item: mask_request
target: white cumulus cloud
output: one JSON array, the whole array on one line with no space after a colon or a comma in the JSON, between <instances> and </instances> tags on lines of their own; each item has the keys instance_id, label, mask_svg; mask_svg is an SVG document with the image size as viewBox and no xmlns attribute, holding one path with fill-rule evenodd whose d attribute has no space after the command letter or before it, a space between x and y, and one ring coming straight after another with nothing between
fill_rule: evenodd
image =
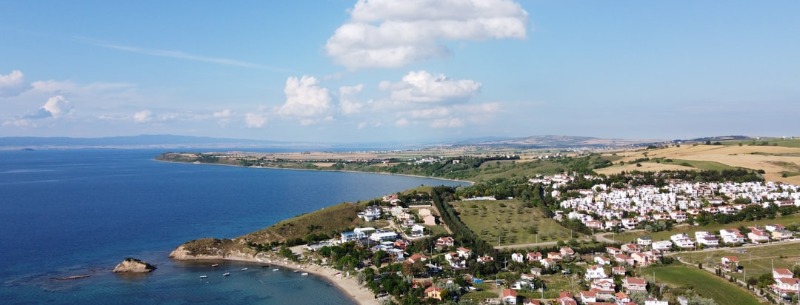
<instances>
[{"instance_id":1,"label":"white cumulus cloud","mask_svg":"<svg viewBox=\"0 0 800 305\"><path fill-rule=\"evenodd\" d=\"M9 74L5 75L0 74L0 97L10 97L15 96L29 89L30 85L24 81L24 76L22 72L18 70L12 70Z\"/></svg>"},{"instance_id":2,"label":"white cumulus cloud","mask_svg":"<svg viewBox=\"0 0 800 305\"><path fill-rule=\"evenodd\" d=\"M315 78L311 76L302 76L301 78L293 77L289 77L286 82L284 92L286 96L286 102L278 109L277 113L282 116L299 118L304 125L308 125L322 118L327 117L331 106L331 98L328 89L319 86L319 81Z\"/></svg>"},{"instance_id":3,"label":"white cumulus cloud","mask_svg":"<svg viewBox=\"0 0 800 305\"><path fill-rule=\"evenodd\" d=\"M389 83L385 82L381 83L381 88L385 90L391 90L390 98L395 101L405 102L430 103L465 101L475 95L481 89L481 83L471 80L454 80L448 79L444 74L434 75L426 71L412 71L403 77L400 83Z\"/></svg>"},{"instance_id":4,"label":"white cumulus cloud","mask_svg":"<svg viewBox=\"0 0 800 305\"><path fill-rule=\"evenodd\" d=\"M363 83L355 86L344 86L339 88L339 99L341 111L345 115L358 113L361 112L364 107L364 105L356 100L355 96L360 93L363 89Z\"/></svg>"},{"instance_id":5,"label":"white cumulus cloud","mask_svg":"<svg viewBox=\"0 0 800 305\"><path fill-rule=\"evenodd\" d=\"M139 123L143 123L151 121L153 119L153 115L152 111L148 110L143 110L138 112L134 113L133 118L135 122Z\"/></svg>"},{"instance_id":6,"label":"white cumulus cloud","mask_svg":"<svg viewBox=\"0 0 800 305\"><path fill-rule=\"evenodd\" d=\"M233 116L233 112L229 109L223 109L223 110L212 113L212 117L218 120L218 124L223 127L227 125L231 120Z\"/></svg>"},{"instance_id":7,"label":"white cumulus cloud","mask_svg":"<svg viewBox=\"0 0 800 305\"><path fill-rule=\"evenodd\" d=\"M432 58L447 56L452 52L443 44L447 41L525 38L527 34L527 13L516 1L509 0L359 0L350 11L350 20L339 27L327 42L325 48L328 55L336 62L350 69L399 67L410 63Z\"/></svg>"},{"instance_id":8,"label":"white cumulus cloud","mask_svg":"<svg viewBox=\"0 0 800 305\"><path fill-rule=\"evenodd\" d=\"M34 113L25 115L24 119L37 119L54 118L58 118L72 111L72 107L69 101L61 95L51 97Z\"/></svg>"},{"instance_id":9,"label":"white cumulus cloud","mask_svg":"<svg viewBox=\"0 0 800 305\"><path fill-rule=\"evenodd\" d=\"M245 116L245 123L248 128L261 128L265 126L267 122L267 118L265 114L261 113L247 113Z\"/></svg>"},{"instance_id":10,"label":"white cumulus cloud","mask_svg":"<svg viewBox=\"0 0 800 305\"><path fill-rule=\"evenodd\" d=\"M67 100L62 96L55 96L48 99L48 100L41 108L48 112L52 117L57 118L61 116L64 113L71 111L71 106L68 100Z\"/></svg>"}]
</instances>

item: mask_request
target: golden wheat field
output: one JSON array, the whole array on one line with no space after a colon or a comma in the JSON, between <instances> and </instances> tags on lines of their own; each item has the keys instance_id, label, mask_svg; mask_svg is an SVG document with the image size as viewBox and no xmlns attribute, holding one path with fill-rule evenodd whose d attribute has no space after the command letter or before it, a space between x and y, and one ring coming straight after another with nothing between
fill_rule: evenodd
<instances>
[{"instance_id":1,"label":"golden wheat field","mask_svg":"<svg viewBox=\"0 0 800 305\"><path fill-rule=\"evenodd\" d=\"M598 170L598 172L607 174L633 170L646 171L656 171L670 169L702 169L706 166L713 166L718 163L733 167L739 167L757 170L761 169L765 171L765 179L772 181L778 181L795 184L800 184L800 149L795 147L734 145L683 145L657 149L644 149L623 151L614 153L626 164L620 166L617 161L614 166ZM638 162L641 166L627 163L642 159L647 157L651 161ZM662 162L667 159L674 160L671 162ZM661 163L653 162L659 158ZM692 162L691 167L685 165Z\"/></svg>"}]
</instances>

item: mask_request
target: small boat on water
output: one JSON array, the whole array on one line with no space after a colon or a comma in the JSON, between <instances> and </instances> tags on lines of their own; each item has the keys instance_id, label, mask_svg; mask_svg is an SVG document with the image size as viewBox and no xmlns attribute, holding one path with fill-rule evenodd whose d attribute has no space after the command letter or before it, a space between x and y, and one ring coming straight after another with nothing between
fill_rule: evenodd
<instances>
[{"instance_id":1,"label":"small boat on water","mask_svg":"<svg viewBox=\"0 0 800 305\"><path fill-rule=\"evenodd\" d=\"M229 272L225 272L224 274L223 272L223 276L230 276L230 273Z\"/></svg>"},{"instance_id":2,"label":"small boat on water","mask_svg":"<svg viewBox=\"0 0 800 305\"><path fill-rule=\"evenodd\" d=\"M246 267L243 268L241 268L241 271L245 271L249 269Z\"/></svg>"},{"instance_id":3,"label":"small boat on water","mask_svg":"<svg viewBox=\"0 0 800 305\"><path fill-rule=\"evenodd\" d=\"M209 276L205 275L201 275L200 278L203 279L207 278Z\"/></svg>"},{"instance_id":4,"label":"small boat on water","mask_svg":"<svg viewBox=\"0 0 800 305\"><path fill-rule=\"evenodd\" d=\"M210 266L214 267L218 267L220 265L217 263L213 264Z\"/></svg>"},{"instance_id":5,"label":"small boat on water","mask_svg":"<svg viewBox=\"0 0 800 305\"><path fill-rule=\"evenodd\" d=\"M303 272L302 274L301 272L301 276L308 276L308 273L307 272Z\"/></svg>"},{"instance_id":6,"label":"small boat on water","mask_svg":"<svg viewBox=\"0 0 800 305\"><path fill-rule=\"evenodd\" d=\"M273 271L279 271L279 269L277 268L273 269L271 270Z\"/></svg>"}]
</instances>

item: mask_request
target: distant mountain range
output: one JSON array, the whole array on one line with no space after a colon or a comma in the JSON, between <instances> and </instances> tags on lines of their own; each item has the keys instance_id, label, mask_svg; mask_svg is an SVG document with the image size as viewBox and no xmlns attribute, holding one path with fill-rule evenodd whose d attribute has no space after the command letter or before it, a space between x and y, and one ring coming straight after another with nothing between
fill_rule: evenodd
<instances>
[{"instance_id":1,"label":"distant mountain range","mask_svg":"<svg viewBox=\"0 0 800 305\"><path fill-rule=\"evenodd\" d=\"M189 149L193 148L248 149L267 149L300 151L307 150L384 150L417 148L429 146L451 146L456 147L473 146L493 148L511 148L526 149L549 148L592 148L615 147L642 146L672 142L695 142L752 139L745 136L723 136L671 141L623 139L608 139L591 137L550 135L521 137L484 137L450 142L428 143L418 143L414 144L395 142L371 143L320 143L273 141L241 139L169 135L140 135L136 136L102 137L98 138L48 137L0 137L0 149L56 149L79 148L138 148Z\"/></svg>"},{"instance_id":2,"label":"distant mountain range","mask_svg":"<svg viewBox=\"0 0 800 305\"><path fill-rule=\"evenodd\" d=\"M455 145L466 146L508 147L515 148L527 148L531 149L540 148L588 148L611 147L620 147L638 145L644 145L664 141L652 140L611 139L596 138L594 137L572 136L545 135L541 136L534 136L514 138L500 138L494 137L486 138L472 139L455 143Z\"/></svg>"}]
</instances>

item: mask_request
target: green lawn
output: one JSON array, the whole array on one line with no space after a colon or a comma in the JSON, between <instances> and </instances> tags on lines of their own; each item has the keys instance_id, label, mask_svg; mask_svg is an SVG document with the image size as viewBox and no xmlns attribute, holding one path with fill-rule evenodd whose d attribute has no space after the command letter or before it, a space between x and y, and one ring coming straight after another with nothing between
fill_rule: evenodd
<instances>
[{"instance_id":1,"label":"green lawn","mask_svg":"<svg viewBox=\"0 0 800 305\"><path fill-rule=\"evenodd\" d=\"M701 263L707 266L714 267L719 265L721 257L726 256L735 256L739 258L740 263L746 270L747 278L757 277L763 274L771 273L771 268L785 268L792 269L795 264L800 264L800 243L779 243L767 246L725 249L711 251L691 253L680 253L675 256L680 256L682 260L690 262L694 264ZM732 273L733 276L740 279L744 277L744 273Z\"/></svg>"},{"instance_id":2,"label":"green lawn","mask_svg":"<svg viewBox=\"0 0 800 305\"><path fill-rule=\"evenodd\" d=\"M727 224L712 224L704 226L700 226L684 225L673 228L673 230L652 233L644 231L628 232L615 235L615 239L622 242L634 241L638 236L648 236L652 237L654 241L669 239L671 235L679 233L687 233L690 237L694 238L694 232L699 231L708 231L718 235L720 229L729 228L737 228L741 226L747 227L756 225L777 224L789 225L794 224L800 224L800 214L794 214L790 215L777 217L774 219L764 219L753 221L749 221L735 222Z\"/></svg>"},{"instance_id":3,"label":"green lawn","mask_svg":"<svg viewBox=\"0 0 800 305\"><path fill-rule=\"evenodd\" d=\"M685 287L690 286L693 291L704 297L713 299L719 304L756 305L761 304L755 297L745 290L710 273L699 269L683 265L670 265L668 266L660 266L649 268L644 273L648 280L652 280L652 277L655 273L656 283L665 282L671 286L676 287Z\"/></svg>"},{"instance_id":4,"label":"green lawn","mask_svg":"<svg viewBox=\"0 0 800 305\"><path fill-rule=\"evenodd\" d=\"M494 245L500 245L530 243L570 239L570 230L563 227L555 221L542 215L538 209L525 207L523 203L517 200L499 200L495 201L460 201L451 203L456 209L464 223L484 240ZM574 237L578 237L577 232Z\"/></svg>"}]
</instances>

